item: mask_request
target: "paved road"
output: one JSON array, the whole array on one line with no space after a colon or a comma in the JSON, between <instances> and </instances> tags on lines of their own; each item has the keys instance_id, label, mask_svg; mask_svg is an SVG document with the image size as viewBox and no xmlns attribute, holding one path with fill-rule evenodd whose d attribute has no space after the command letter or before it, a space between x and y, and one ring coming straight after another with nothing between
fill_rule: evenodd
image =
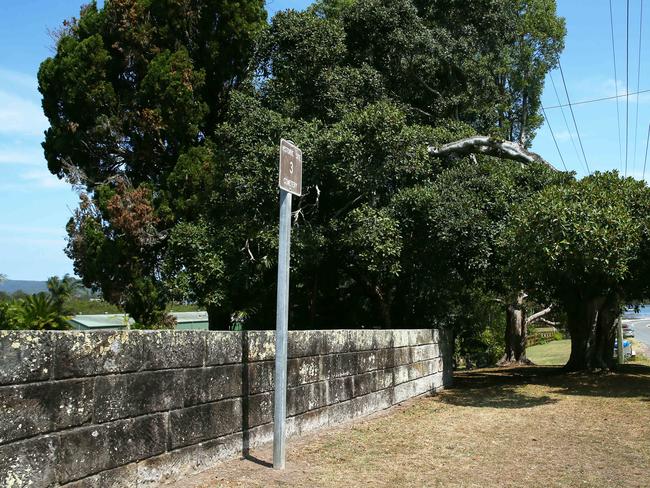
<instances>
[{"instance_id":1,"label":"paved road","mask_svg":"<svg viewBox=\"0 0 650 488\"><path fill-rule=\"evenodd\" d=\"M635 326L635 339L647 345L650 349L650 318L642 318L644 319L623 320Z\"/></svg>"}]
</instances>

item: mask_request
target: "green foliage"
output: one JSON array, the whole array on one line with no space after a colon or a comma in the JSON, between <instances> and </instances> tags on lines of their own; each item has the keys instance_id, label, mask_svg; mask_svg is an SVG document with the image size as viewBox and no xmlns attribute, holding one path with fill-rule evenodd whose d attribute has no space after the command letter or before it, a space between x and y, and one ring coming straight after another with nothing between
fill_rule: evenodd
<instances>
[{"instance_id":1,"label":"green foliage","mask_svg":"<svg viewBox=\"0 0 650 488\"><path fill-rule=\"evenodd\" d=\"M38 76L44 111L50 123L43 146L50 171L75 183L85 190L78 211L67 227L70 241L67 251L86 287L101 291L108 301L124 308L138 320L153 325L160 319L166 300L159 270L166 228L176 222L175 210L164 194L166 182L182 155L192 153L223 120L230 91L241 84L248 70L256 38L266 26L263 0L232 1L228 0L152 2L148 0L107 0L100 9L94 1L82 8L79 18L65 23L56 45L56 54L42 63Z\"/></svg>"},{"instance_id":2,"label":"green foliage","mask_svg":"<svg viewBox=\"0 0 650 488\"><path fill-rule=\"evenodd\" d=\"M102 10L91 4L66 30L57 45L57 55L43 63L38 77L50 126L44 145L50 171L86 185L78 210L68 225L68 252L84 282L145 325L165 324L164 305L171 299L195 302L208 308L212 327L268 327L274 322L277 243L277 163L279 138L291 139L302 148L305 165L302 197L293 199L292 269L292 323L300 327L384 326L443 325L454 327L465 342L490 343L495 337L480 310L469 311L470 298L486 299L504 287L501 271L504 258L497 241L512 207L554 180L539 167L524 169L487 158L442 160L430 157L427 148L482 131L514 139L538 126L540 89L562 46L563 24L551 0L482 0L478 2L399 0L320 0L305 12L280 11L266 27L262 2L107 0Z\"/></svg>"},{"instance_id":3,"label":"green foliage","mask_svg":"<svg viewBox=\"0 0 650 488\"><path fill-rule=\"evenodd\" d=\"M633 273L631 266L638 254L641 243L643 224L631 211L629 203L633 197L638 184L630 179L621 179L616 172L598 173L571 184L548 187L515 211L505 237L511 252L510 259L518 281L527 289L534 290L551 298L570 302L577 293L586 297L596 297L618 289Z\"/></svg>"},{"instance_id":4,"label":"green foliage","mask_svg":"<svg viewBox=\"0 0 650 488\"><path fill-rule=\"evenodd\" d=\"M31 329L36 330L42 330L46 329L53 330L70 328L67 317L61 314L61 310L58 303L50 296L44 293L39 293L25 298L20 305L20 310L19 314L21 323Z\"/></svg>"},{"instance_id":5,"label":"green foliage","mask_svg":"<svg viewBox=\"0 0 650 488\"><path fill-rule=\"evenodd\" d=\"M64 306L65 309L70 311L70 315L82 315L105 314L116 314L123 313L118 307L103 300L92 300L88 298L74 297L70 297L66 302Z\"/></svg>"},{"instance_id":6,"label":"green foliage","mask_svg":"<svg viewBox=\"0 0 650 488\"><path fill-rule=\"evenodd\" d=\"M20 310L16 302L10 301L0 301L0 330L5 330L20 329L20 323L21 325L20 316Z\"/></svg>"},{"instance_id":7,"label":"green foliage","mask_svg":"<svg viewBox=\"0 0 650 488\"><path fill-rule=\"evenodd\" d=\"M47 285L52 301L59 310L61 314L69 313L69 309L66 306L66 304L74 294L81 286L81 283L76 279L67 274L62 279L56 276L50 277L47 281Z\"/></svg>"},{"instance_id":8,"label":"green foliage","mask_svg":"<svg viewBox=\"0 0 650 488\"><path fill-rule=\"evenodd\" d=\"M45 293L40 293L17 300L0 303L0 329L20 329L43 330L62 330L71 328L67 316L63 315L59 306L51 296Z\"/></svg>"}]
</instances>

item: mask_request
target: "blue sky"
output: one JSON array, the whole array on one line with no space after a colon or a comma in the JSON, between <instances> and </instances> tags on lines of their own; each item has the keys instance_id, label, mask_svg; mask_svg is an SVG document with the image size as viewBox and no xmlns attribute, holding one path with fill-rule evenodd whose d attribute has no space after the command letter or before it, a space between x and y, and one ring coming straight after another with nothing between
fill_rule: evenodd
<instances>
[{"instance_id":1,"label":"blue sky","mask_svg":"<svg viewBox=\"0 0 650 488\"><path fill-rule=\"evenodd\" d=\"M0 9L0 271L13 279L40 279L72 272L72 264L63 251L65 244L65 225L77 203L77 197L66 184L49 174L40 145L47 122L41 111L36 76L39 64L52 53L48 29L55 29L65 19L77 14L82 0L3 0ZM568 31L562 65L572 103L616 94L611 45L608 0L558 0L558 12L566 18ZM616 101L607 101L575 106L574 112L590 171L624 168L625 136L625 99L619 101L622 143L619 147ZM638 130L635 138L637 96L629 96L628 174L641 178L650 111L650 92L638 97ZM547 114L568 168L584 175L586 171L570 112L565 108L566 126L560 109L548 109ZM625 1L613 0L615 37L619 94L625 93L626 68ZM630 0L629 92L636 92L638 57L640 0ZM641 65L640 74L640 90L650 89L650 2L645 2ZM539 132L532 149L562 169L562 165L547 124ZM267 3L270 13L287 8L302 9L311 2L305 1L273 0ZM551 82L548 77L542 103L548 107L559 105ZM562 103L566 102L560 73L556 71L552 75Z\"/></svg>"}]
</instances>

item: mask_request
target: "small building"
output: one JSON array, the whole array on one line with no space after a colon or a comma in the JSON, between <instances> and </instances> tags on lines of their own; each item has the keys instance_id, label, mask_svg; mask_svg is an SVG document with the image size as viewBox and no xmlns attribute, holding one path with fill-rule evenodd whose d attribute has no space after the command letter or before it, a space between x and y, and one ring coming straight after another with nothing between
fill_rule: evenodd
<instances>
[{"instance_id":1,"label":"small building","mask_svg":"<svg viewBox=\"0 0 650 488\"><path fill-rule=\"evenodd\" d=\"M69 321L75 330L120 330L129 328L135 321L126 314L98 314L96 315L77 315L72 317ZM171 312L171 315L175 317L177 322L176 330L208 330L208 316L206 311L198 311L196 312Z\"/></svg>"}]
</instances>

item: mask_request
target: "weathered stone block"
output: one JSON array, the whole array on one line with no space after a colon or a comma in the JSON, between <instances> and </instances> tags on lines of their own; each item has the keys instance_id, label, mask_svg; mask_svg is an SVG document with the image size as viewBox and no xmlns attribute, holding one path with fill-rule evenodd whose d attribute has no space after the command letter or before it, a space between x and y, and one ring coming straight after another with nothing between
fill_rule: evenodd
<instances>
[{"instance_id":1,"label":"weathered stone block","mask_svg":"<svg viewBox=\"0 0 650 488\"><path fill-rule=\"evenodd\" d=\"M422 345L429 344L437 342L434 337L434 329L418 329L414 331L415 335L415 345Z\"/></svg>"},{"instance_id":2,"label":"weathered stone block","mask_svg":"<svg viewBox=\"0 0 650 488\"><path fill-rule=\"evenodd\" d=\"M374 352L376 356L377 366L378 368L387 369L392 368L395 363L395 353L394 349L379 349Z\"/></svg>"},{"instance_id":3,"label":"weathered stone block","mask_svg":"<svg viewBox=\"0 0 650 488\"><path fill-rule=\"evenodd\" d=\"M327 381L325 381L289 388L287 392L287 415L292 416L322 407L328 404L328 391L329 385Z\"/></svg>"},{"instance_id":4,"label":"weathered stone block","mask_svg":"<svg viewBox=\"0 0 650 488\"><path fill-rule=\"evenodd\" d=\"M394 402L399 403L419 395L434 392L433 379L433 375L429 375L415 380L406 382L395 386L394 391Z\"/></svg>"},{"instance_id":5,"label":"weathered stone block","mask_svg":"<svg viewBox=\"0 0 650 488\"><path fill-rule=\"evenodd\" d=\"M80 428L60 433L60 448L57 455L59 476L59 481L63 483L73 481L87 476L159 454L165 451L166 435L166 414L157 414L149 416L117 421L105 424Z\"/></svg>"},{"instance_id":6,"label":"weathered stone block","mask_svg":"<svg viewBox=\"0 0 650 488\"><path fill-rule=\"evenodd\" d=\"M425 345L420 345L412 347L412 361L414 362L432 359L439 356L439 348L437 344L427 344Z\"/></svg>"},{"instance_id":7,"label":"weathered stone block","mask_svg":"<svg viewBox=\"0 0 650 488\"><path fill-rule=\"evenodd\" d=\"M275 331L249 331L244 333L245 335L244 353L248 362L274 360L275 356ZM289 344L292 342L289 338Z\"/></svg>"},{"instance_id":8,"label":"weathered stone block","mask_svg":"<svg viewBox=\"0 0 650 488\"><path fill-rule=\"evenodd\" d=\"M57 445L56 437L46 435L36 438L0 446L0 486L8 488L36 487L43 488L55 486L56 480L56 464L55 453Z\"/></svg>"},{"instance_id":9,"label":"weathered stone block","mask_svg":"<svg viewBox=\"0 0 650 488\"><path fill-rule=\"evenodd\" d=\"M325 369L329 367L330 362L322 356L308 356L310 357L297 358L288 360L288 380L288 385L293 386L319 381L326 379L329 371Z\"/></svg>"},{"instance_id":10,"label":"weathered stone block","mask_svg":"<svg viewBox=\"0 0 650 488\"><path fill-rule=\"evenodd\" d=\"M58 333L54 337L55 352L53 369L55 378L66 378L134 371L140 368L142 360L141 337L141 332L118 331L99 331L87 332L67 331Z\"/></svg>"},{"instance_id":11,"label":"weathered stone block","mask_svg":"<svg viewBox=\"0 0 650 488\"><path fill-rule=\"evenodd\" d=\"M343 331L331 331L310 330L306 331L290 331L288 339L288 358L294 358L319 355L324 353L328 349L328 344L331 346L337 342L338 338Z\"/></svg>"},{"instance_id":12,"label":"weathered stone block","mask_svg":"<svg viewBox=\"0 0 650 488\"><path fill-rule=\"evenodd\" d=\"M437 343L441 342L440 341L440 330L438 329L432 329L432 342Z\"/></svg>"},{"instance_id":13,"label":"weathered stone block","mask_svg":"<svg viewBox=\"0 0 650 488\"><path fill-rule=\"evenodd\" d=\"M375 390L374 383L375 378L372 373L365 373L353 376L354 382L354 397L358 396L365 395Z\"/></svg>"},{"instance_id":14,"label":"weathered stone block","mask_svg":"<svg viewBox=\"0 0 650 488\"><path fill-rule=\"evenodd\" d=\"M357 361L358 367L357 372L360 373L370 372L382 367L378 360L378 355L376 350L370 350L357 353Z\"/></svg>"},{"instance_id":15,"label":"weathered stone block","mask_svg":"<svg viewBox=\"0 0 650 488\"><path fill-rule=\"evenodd\" d=\"M243 398L242 401L242 409L243 429L247 429L268 423L273 421L273 401L274 397L272 392L267 392Z\"/></svg>"},{"instance_id":16,"label":"weathered stone block","mask_svg":"<svg viewBox=\"0 0 650 488\"><path fill-rule=\"evenodd\" d=\"M416 362L408 366L408 370L409 374L408 379L411 380L417 379L434 373L435 366L435 360L425 360L423 361Z\"/></svg>"},{"instance_id":17,"label":"weathered stone block","mask_svg":"<svg viewBox=\"0 0 650 488\"><path fill-rule=\"evenodd\" d=\"M210 331L206 333L206 358L205 362L206 366L238 363L242 363L242 350L246 346L244 341L247 341L247 336L248 332L220 331Z\"/></svg>"},{"instance_id":18,"label":"weathered stone block","mask_svg":"<svg viewBox=\"0 0 650 488\"><path fill-rule=\"evenodd\" d=\"M349 330L349 340L351 343L350 351L364 351L376 349L375 335L375 331L371 329L358 329L354 330Z\"/></svg>"},{"instance_id":19,"label":"weathered stone block","mask_svg":"<svg viewBox=\"0 0 650 488\"><path fill-rule=\"evenodd\" d=\"M274 380L275 365L274 361L264 361L260 362L250 363L245 365L248 375L245 379L245 386L248 394L255 394L274 390L275 385Z\"/></svg>"},{"instance_id":20,"label":"weathered stone block","mask_svg":"<svg viewBox=\"0 0 650 488\"><path fill-rule=\"evenodd\" d=\"M101 472L95 475L90 476L80 480L65 484L62 488L114 488L137 487L142 486L139 482L138 469L138 463L132 463L120 467Z\"/></svg>"},{"instance_id":21,"label":"weathered stone block","mask_svg":"<svg viewBox=\"0 0 650 488\"><path fill-rule=\"evenodd\" d=\"M332 377L338 377L357 374L359 367L359 354L355 352L348 353L345 353L332 356L333 360L332 365Z\"/></svg>"},{"instance_id":22,"label":"weathered stone block","mask_svg":"<svg viewBox=\"0 0 650 488\"><path fill-rule=\"evenodd\" d=\"M287 436L290 437L317 430L327 426L329 423L329 408L321 408L316 410L310 411L288 418L286 426L287 432Z\"/></svg>"},{"instance_id":23,"label":"weathered stone block","mask_svg":"<svg viewBox=\"0 0 650 488\"><path fill-rule=\"evenodd\" d=\"M374 337L375 343L375 347L378 349L385 349L393 347L393 331L391 330L380 329L374 331L375 339Z\"/></svg>"},{"instance_id":24,"label":"weathered stone block","mask_svg":"<svg viewBox=\"0 0 650 488\"><path fill-rule=\"evenodd\" d=\"M245 382L243 374L244 369L241 364L231 364L219 366L187 369L183 372L185 378L185 391L184 406L188 406L216 401L227 398L237 397L242 395L242 389Z\"/></svg>"},{"instance_id":25,"label":"weathered stone block","mask_svg":"<svg viewBox=\"0 0 650 488\"><path fill-rule=\"evenodd\" d=\"M93 409L93 390L92 379L82 380L56 381L14 386L0 387L0 444L15 440L74 426L82 425L91 421Z\"/></svg>"},{"instance_id":26,"label":"weathered stone block","mask_svg":"<svg viewBox=\"0 0 650 488\"><path fill-rule=\"evenodd\" d=\"M366 395L358 397L352 400L355 412L354 418L362 417L389 408L392 404L392 400L393 396L392 389L382 390L370 393Z\"/></svg>"},{"instance_id":27,"label":"weathered stone block","mask_svg":"<svg viewBox=\"0 0 650 488\"><path fill-rule=\"evenodd\" d=\"M94 421L100 423L123 418L131 417L183 407L184 378L183 371L175 370L162 371L150 371L117 375L102 376L95 379L95 400Z\"/></svg>"},{"instance_id":28,"label":"weathered stone block","mask_svg":"<svg viewBox=\"0 0 650 488\"><path fill-rule=\"evenodd\" d=\"M346 329L340 330L327 330L319 331L323 333L322 340L322 345L321 349L318 353L323 355L332 354L337 354L349 352L352 350L352 344L350 338L351 331Z\"/></svg>"},{"instance_id":29,"label":"weathered stone block","mask_svg":"<svg viewBox=\"0 0 650 488\"><path fill-rule=\"evenodd\" d=\"M382 370L356 375L354 377L354 397L370 394L369 393L385 388L386 383L390 386L392 382L392 373Z\"/></svg>"},{"instance_id":30,"label":"weathered stone block","mask_svg":"<svg viewBox=\"0 0 650 488\"><path fill-rule=\"evenodd\" d=\"M392 397L391 389L387 389L372 393L364 396L356 397L351 400L335 404L328 407L328 418L330 426L337 426L352 419L382 410L390 406Z\"/></svg>"},{"instance_id":31,"label":"weathered stone block","mask_svg":"<svg viewBox=\"0 0 650 488\"><path fill-rule=\"evenodd\" d=\"M410 365L406 364L408 365L396 366L393 370L393 384L396 385L410 381L409 380L409 374Z\"/></svg>"},{"instance_id":32,"label":"weathered stone block","mask_svg":"<svg viewBox=\"0 0 650 488\"><path fill-rule=\"evenodd\" d=\"M393 341L394 347L398 348L402 347L406 347L410 345L409 330L393 330Z\"/></svg>"},{"instance_id":33,"label":"weathered stone block","mask_svg":"<svg viewBox=\"0 0 650 488\"><path fill-rule=\"evenodd\" d=\"M216 438L242 430L242 410L241 399L231 399L169 412L169 434L171 450L181 447Z\"/></svg>"},{"instance_id":34,"label":"weathered stone block","mask_svg":"<svg viewBox=\"0 0 650 488\"><path fill-rule=\"evenodd\" d=\"M53 347L52 342L53 332L39 331L10 331L0 330L0 385L21 383L49 379L52 369Z\"/></svg>"},{"instance_id":35,"label":"weathered stone block","mask_svg":"<svg viewBox=\"0 0 650 488\"><path fill-rule=\"evenodd\" d=\"M329 392L328 403L331 404L346 401L354 397L354 376L346 376L348 377L336 378L329 380Z\"/></svg>"},{"instance_id":36,"label":"weathered stone block","mask_svg":"<svg viewBox=\"0 0 650 488\"><path fill-rule=\"evenodd\" d=\"M168 330L142 331L142 369L151 370L203 366L206 348L206 332L202 331L180 330L173 331Z\"/></svg>"},{"instance_id":37,"label":"weathered stone block","mask_svg":"<svg viewBox=\"0 0 650 488\"><path fill-rule=\"evenodd\" d=\"M393 362L394 366L399 366L409 364L412 362L412 348L406 346L404 347L395 348L393 354Z\"/></svg>"},{"instance_id":38,"label":"weathered stone block","mask_svg":"<svg viewBox=\"0 0 650 488\"><path fill-rule=\"evenodd\" d=\"M375 380L376 390L379 390L391 387L393 386L393 371L391 367L390 369L378 370L372 373L376 376Z\"/></svg>"},{"instance_id":39,"label":"weathered stone block","mask_svg":"<svg viewBox=\"0 0 650 488\"><path fill-rule=\"evenodd\" d=\"M435 391L440 390L445 387L444 381L444 377L442 372L440 372L432 375L432 387Z\"/></svg>"}]
</instances>

